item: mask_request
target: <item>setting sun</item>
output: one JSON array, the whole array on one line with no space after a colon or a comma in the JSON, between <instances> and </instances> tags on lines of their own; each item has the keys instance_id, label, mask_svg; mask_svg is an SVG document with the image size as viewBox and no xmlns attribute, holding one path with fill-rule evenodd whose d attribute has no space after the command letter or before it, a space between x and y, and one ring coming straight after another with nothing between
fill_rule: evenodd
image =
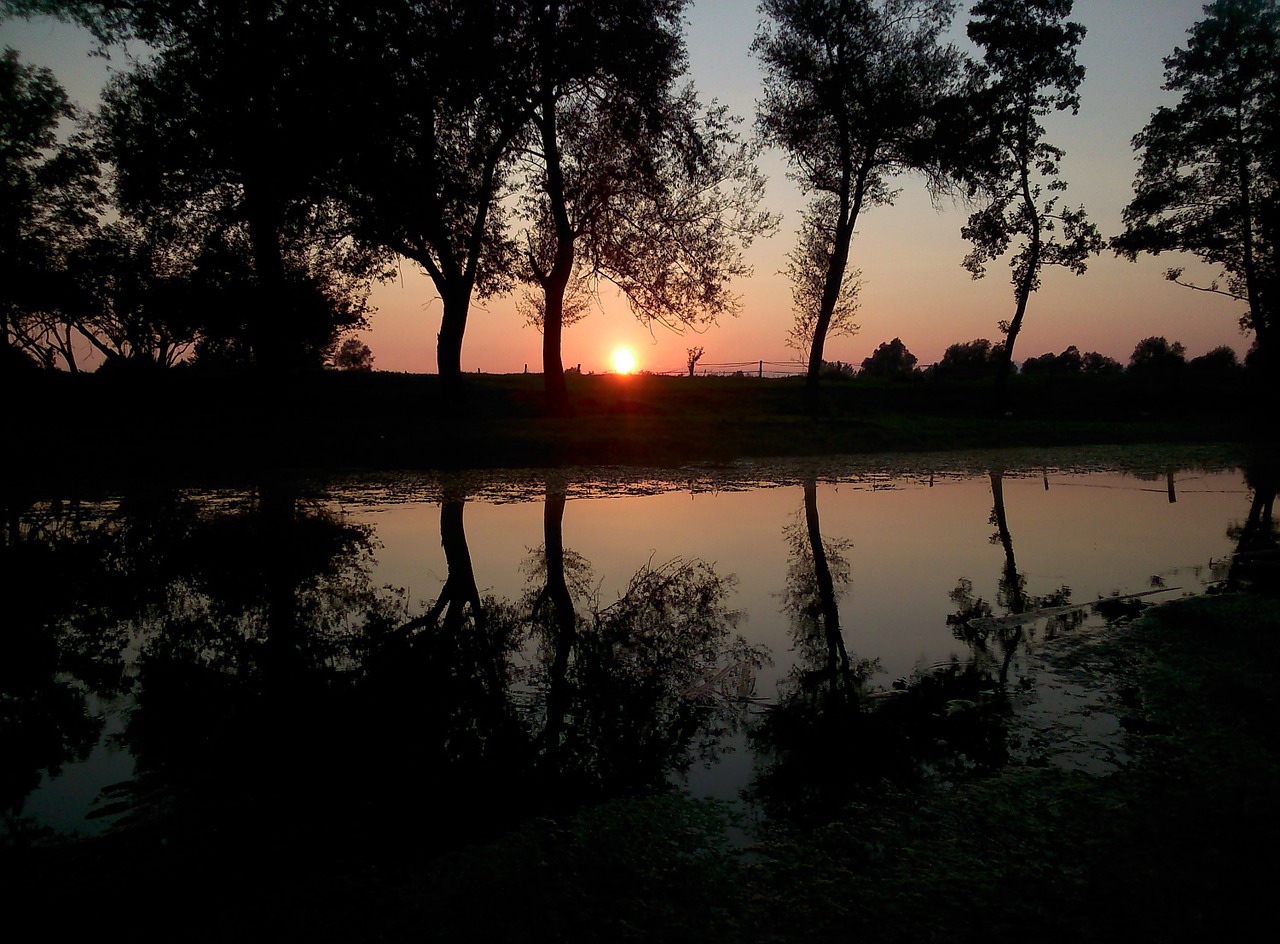
<instances>
[{"instance_id":1,"label":"setting sun","mask_svg":"<svg viewBox=\"0 0 1280 944\"><path fill-rule=\"evenodd\" d=\"M628 374L633 372L636 367L636 357L630 349L623 347L619 347L614 350L612 356L612 362L614 371L620 374Z\"/></svg>"}]
</instances>

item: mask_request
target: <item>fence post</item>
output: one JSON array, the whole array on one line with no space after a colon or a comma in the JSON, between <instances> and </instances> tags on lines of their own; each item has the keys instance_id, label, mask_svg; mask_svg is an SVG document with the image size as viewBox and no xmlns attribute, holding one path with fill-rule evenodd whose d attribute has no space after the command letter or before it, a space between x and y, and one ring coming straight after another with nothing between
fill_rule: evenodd
<instances>
[{"instance_id":1,"label":"fence post","mask_svg":"<svg viewBox=\"0 0 1280 944\"><path fill-rule=\"evenodd\" d=\"M762 379L763 375L763 362L761 358L758 365L758 378Z\"/></svg>"}]
</instances>

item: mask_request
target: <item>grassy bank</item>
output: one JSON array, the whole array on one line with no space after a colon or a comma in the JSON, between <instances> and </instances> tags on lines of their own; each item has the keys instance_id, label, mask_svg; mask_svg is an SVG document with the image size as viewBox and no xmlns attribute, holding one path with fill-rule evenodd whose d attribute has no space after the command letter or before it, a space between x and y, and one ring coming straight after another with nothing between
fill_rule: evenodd
<instances>
[{"instance_id":1,"label":"grassy bank","mask_svg":"<svg viewBox=\"0 0 1280 944\"><path fill-rule=\"evenodd\" d=\"M1268 908L1280 818L1272 798L1280 769L1279 701L1271 675L1280 653L1280 602L1227 594L1166 604L1129 625L1084 641L1066 654L1121 678L1116 704L1136 761L1105 778L1046 767L1012 767L944 789L886 789L821 824L771 826L747 849L730 847L727 809L674 796L622 799L560 817L539 819L439 857L369 860L327 843L321 821L306 851L283 846L269 832L255 837L254 848L186 848L145 833L49 847L10 844L4 881L13 902L49 922L99 927L119 913L142 941L170 935L213 940L250 929L294 939L489 941L1165 941L1219 939L1254 928ZM518 808L522 785L508 784L509 803Z\"/></svg>"},{"instance_id":2,"label":"grassy bank","mask_svg":"<svg viewBox=\"0 0 1280 944\"><path fill-rule=\"evenodd\" d=\"M283 466L322 469L438 469L619 464L670 465L741 458L1112 443L1225 441L1253 436L1256 426L1245 387L1153 385L1120 377L1017 378L999 415L992 410L989 382L922 382L891 384L845 379L829 380L812 410L804 405L803 380L742 377L569 376L573 416L556 417L545 414L539 375L468 376L462 392L447 396L434 376L329 372L270 386L237 379L176 374L148 378L69 376L39 377L8 393L22 411L9 436L18 458L10 467L14 474L143 473L204 474Z\"/></svg>"}]
</instances>

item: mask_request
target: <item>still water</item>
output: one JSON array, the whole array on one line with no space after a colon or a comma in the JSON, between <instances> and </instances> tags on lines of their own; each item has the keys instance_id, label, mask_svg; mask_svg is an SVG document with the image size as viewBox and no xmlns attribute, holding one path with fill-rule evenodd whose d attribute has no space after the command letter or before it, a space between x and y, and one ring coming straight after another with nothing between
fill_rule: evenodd
<instances>
[{"instance_id":1,"label":"still water","mask_svg":"<svg viewBox=\"0 0 1280 944\"><path fill-rule=\"evenodd\" d=\"M14 605L4 662L5 829L90 833L120 822L252 820L276 830L321 821L334 830L419 830L447 840L607 796L675 788L741 803L755 815L816 815L865 783L956 776L1014 759L1102 770L1125 760L1124 742L1106 698L1054 672L1049 657L1060 642L1101 631L1107 616L1223 583L1258 502L1243 459L1217 449L1147 449L832 460L673 470L604 470L310 480L282 476L234 490L155 490L96 499L40 495L9 503L4 550Z\"/></svg>"}]
</instances>

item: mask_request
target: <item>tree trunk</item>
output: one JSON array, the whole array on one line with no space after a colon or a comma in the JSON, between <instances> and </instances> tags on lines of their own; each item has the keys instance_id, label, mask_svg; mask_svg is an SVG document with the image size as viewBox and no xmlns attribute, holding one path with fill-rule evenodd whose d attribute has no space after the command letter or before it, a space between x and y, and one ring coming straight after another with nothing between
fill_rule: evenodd
<instances>
[{"instance_id":1,"label":"tree trunk","mask_svg":"<svg viewBox=\"0 0 1280 944\"><path fill-rule=\"evenodd\" d=\"M837 303L847 267L850 245L865 194L866 181L870 171L869 165L859 169L855 181L852 167L846 167L841 198L840 216L837 222L831 259L825 281L822 301L812 340L806 379L806 404L810 410L815 409L826 335ZM851 184L854 193L848 192Z\"/></svg>"},{"instance_id":2,"label":"tree trunk","mask_svg":"<svg viewBox=\"0 0 1280 944\"><path fill-rule=\"evenodd\" d=\"M461 354L470 300L469 285L466 291L460 291L453 287L441 292L443 309L440 330L437 337L437 367L442 386L446 392L454 393L461 389L462 381Z\"/></svg>"},{"instance_id":3,"label":"tree trunk","mask_svg":"<svg viewBox=\"0 0 1280 944\"><path fill-rule=\"evenodd\" d=\"M993 399L993 410L999 414L1003 406L1006 388L1011 369L1014 346L1023 322L1029 299L1034 269L1029 269L1028 274L1019 287L1015 314L1009 325L998 364ZM1038 259L1038 246L1033 255Z\"/></svg>"},{"instance_id":4,"label":"tree trunk","mask_svg":"<svg viewBox=\"0 0 1280 944\"><path fill-rule=\"evenodd\" d=\"M558 136L558 104L554 88L544 80L556 74L554 61L557 56L555 29L559 16L559 4L552 2L550 7L543 36L544 84L540 92L540 119L538 123L546 169L546 193L550 204L555 231L556 249L551 270L540 279L544 293L543 360L544 392L548 411L554 415L567 415L570 411L562 358L564 296L573 271L575 260L575 234L568 212Z\"/></svg>"}]
</instances>

